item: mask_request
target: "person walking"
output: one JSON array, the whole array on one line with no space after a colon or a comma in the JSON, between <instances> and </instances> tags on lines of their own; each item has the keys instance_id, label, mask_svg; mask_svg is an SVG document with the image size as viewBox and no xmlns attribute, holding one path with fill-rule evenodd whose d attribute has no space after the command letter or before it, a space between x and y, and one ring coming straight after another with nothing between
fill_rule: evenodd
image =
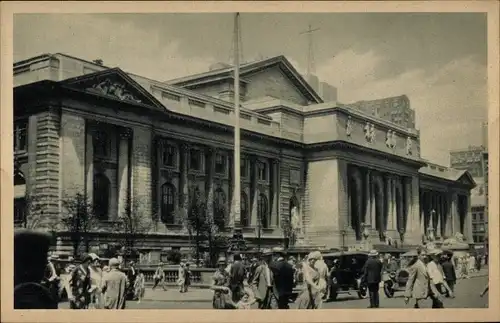
<instances>
[{"instance_id":1,"label":"person walking","mask_svg":"<svg viewBox=\"0 0 500 323\"><path fill-rule=\"evenodd\" d=\"M255 274L251 283L251 287L254 294L255 299L258 304L259 309L278 309L277 300L277 291L273 288L274 280L273 273L269 267L269 263L271 259L271 254L265 253L261 257L261 263L256 270Z\"/></svg>"},{"instance_id":2,"label":"person walking","mask_svg":"<svg viewBox=\"0 0 500 323\"><path fill-rule=\"evenodd\" d=\"M277 293L277 303L278 309L289 309L289 301L293 291L294 281L294 275L295 271L291 264L285 260L285 253L280 253L276 261L272 262L269 266L270 267L274 277L274 288Z\"/></svg>"},{"instance_id":3,"label":"person walking","mask_svg":"<svg viewBox=\"0 0 500 323\"><path fill-rule=\"evenodd\" d=\"M189 261L188 263L187 261L185 265L184 276L184 281L183 288L184 292L188 292L188 289L191 283L192 271L191 273Z\"/></svg>"},{"instance_id":4,"label":"person walking","mask_svg":"<svg viewBox=\"0 0 500 323\"><path fill-rule=\"evenodd\" d=\"M379 308L379 295L380 283L382 280L382 273L383 265L379 259L377 259L378 253L376 250L371 250L368 255L369 257L364 266L363 271L362 280L362 284L366 284L369 293L370 303L369 308Z\"/></svg>"},{"instance_id":5,"label":"person walking","mask_svg":"<svg viewBox=\"0 0 500 323\"><path fill-rule=\"evenodd\" d=\"M67 295L70 301L70 309L87 309L91 301L91 283L90 270L89 266L93 259L88 254L84 254L81 258L82 259L81 264L74 269L71 274L70 283L71 289L71 295Z\"/></svg>"},{"instance_id":6,"label":"person walking","mask_svg":"<svg viewBox=\"0 0 500 323\"><path fill-rule=\"evenodd\" d=\"M456 282L457 279L456 272L455 268L451 260L449 255L444 257L445 258L441 265L443 272L445 280L450 289L451 289L452 293L454 293L454 289ZM448 296L451 297L452 295L448 293Z\"/></svg>"},{"instance_id":7,"label":"person walking","mask_svg":"<svg viewBox=\"0 0 500 323\"><path fill-rule=\"evenodd\" d=\"M182 261L179 265L178 271L178 275L177 284L179 287L179 292L182 293L184 292L184 288L185 280L186 276L185 265Z\"/></svg>"},{"instance_id":8,"label":"person walking","mask_svg":"<svg viewBox=\"0 0 500 323\"><path fill-rule=\"evenodd\" d=\"M319 293L319 298L317 306L318 309L322 307L322 304L325 299L328 295L327 296L328 284L328 271L329 273L328 267L324 261L322 257L314 264L315 269L318 271L319 275L319 285L320 289Z\"/></svg>"},{"instance_id":9,"label":"person walking","mask_svg":"<svg viewBox=\"0 0 500 323\"><path fill-rule=\"evenodd\" d=\"M408 267L409 277L406 285L405 296L405 302L407 305L411 297L415 300L414 308L420 308L419 302L428 298L431 297L433 304L432 308L439 308L439 303L437 298L438 292L432 289L434 285L430 283L430 279L427 270L425 262L426 255L424 251L419 249L415 254Z\"/></svg>"},{"instance_id":10,"label":"person walking","mask_svg":"<svg viewBox=\"0 0 500 323\"><path fill-rule=\"evenodd\" d=\"M320 291L321 289L319 281L320 279L320 275L318 271L314 266L317 261L323 257L319 251L315 251L308 254L308 255L302 264L302 272L304 284L301 292L298 297L298 309L317 309L321 296Z\"/></svg>"},{"instance_id":11,"label":"person walking","mask_svg":"<svg viewBox=\"0 0 500 323\"><path fill-rule=\"evenodd\" d=\"M160 284L165 292L167 290L166 283L165 270L164 272L163 264L161 261L158 265L158 266L153 277L154 281L154 286L153 284L152 290L156 290L154 289Z\"/></svg>"},{"instance_id":12,"label":"person walking","mask_svg":"<svg viewBox=\"0 0 500 323\"><path fill-rule=\"evenodd\" d=\"M141 301L144 297L145 293L145 278L144 274L139 268L137 271L137 276L134 285L134 297L137 301L137 303L141 303Z\"/></svg>"},{"instance_id":13,"label":"person walking","mask_svg":"<svg viewBox=\"0 0 500 323\"><path fill-rule=\"evenodd\" d=\"M233 302L236 303L242 298L244 291L245 268L240 254L235 254L233 257L234 261L230 269L229 275L230 275L230 287L232 295Z\"/></svg>"},{"instance_id":14,"label":"person walking","mask_svg":"<svg viewBox=\"0 0 500 323\"><path fill-rule=\"evenodd\" d=\"M91 286L90 291L91 300L90 307L98 309L102 307L102 298L101 291L102 279L103 273L101 269L100 258L96 254L92 253L88 255L93 259L89 267L90 273Z\"/></svg>"},{"instance_id":15,"label":"person walking","mask_svg":"<svg viewBox=\"0 0 500 323\"><path fill-rule=\"evenodd\" d=\"M56 259L57 257L53 255L51 255L47 260L47 264L44 277L42 284L49 289L54 299L57 300L59 299L60 281L60 279L55 267L52 261Z\"/></svg>"},{"instance_id":16,"label":"person walking","mask_svg":"<svg viewBox=\"0 0 500 323\"><path fill-rule=\"evenodd\" d=\"M105 275L102 281L102 285L101 289L104 296L104 309L125 309L126 303L126 293L128 285L128 280L127 276L120 269L119 271L120 261L116 258L110 258L109 263L110 271Z\"/></svg>"},{"instance_id":17,"label":"person walking","mask_svg":"<svg viewBox=\"0 0 500 323\"><path fill-rule=\"evenodd\" d=\"M429 256L429 260L427 264L427 271L429 275L430 284L435 286L435 290L441 294L450 295L451 298L454 298L453 292L446 282L444 276L439 267L439 257L441 253L440 250L435 249L437 250L433 250Z\"/></svg>"},{"instance_id":18,"label":"person walking","mask_svg":"<svg viewBox=\"0 0 500 323\"><path fill-rule=\"evenodd\" d=\"M225 257L220 257L217 262L217 268L212 278L211 290L215 291L214 292L212 303L213 309L235 309L236 305L232 301L231 291L229 287L230 279L229 273L225 270L227 262Z\"/></svg>"},{"instance_id":19,"label":"person walking","mask_svg":"<svg viewBox=\"0 0 500 323\"><path fill-rule=\"evenodd\" d=\"M14 309L58 309L58 301L53 296L50 290L40 283L43 279L46 268L48 252L51 242L51 238L49 234L26 230L15 231L14 236L14 294L13 299L14 305Z\"/></svg>"}]
</instances>

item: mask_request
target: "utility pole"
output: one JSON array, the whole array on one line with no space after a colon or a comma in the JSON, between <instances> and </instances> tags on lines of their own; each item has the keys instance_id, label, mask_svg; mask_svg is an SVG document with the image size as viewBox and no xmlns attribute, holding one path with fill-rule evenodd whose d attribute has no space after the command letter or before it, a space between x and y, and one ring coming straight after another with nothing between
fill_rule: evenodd
<instances>
[{"instance_id":1,"label":"utility pole","mask_svg":"<svg viewBox=\"0 0 500 323\"><path fill-rule=\"evenodd\" d=\"M310 24L308 30L305 31L300 33L300 35L306 34L308 37L308 48L307 69L307 75L308 77L315 73L314 53L313 42L313 33L320 30L320 28L315 28L314 30Z\"/></svg>"}]
</instances>

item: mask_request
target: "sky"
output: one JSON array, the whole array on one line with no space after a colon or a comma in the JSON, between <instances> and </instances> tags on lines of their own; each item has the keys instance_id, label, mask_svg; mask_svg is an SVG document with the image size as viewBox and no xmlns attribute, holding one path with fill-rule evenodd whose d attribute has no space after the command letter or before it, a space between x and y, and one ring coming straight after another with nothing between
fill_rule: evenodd
<instances>
[{"instance_id":1,"label":"sky","mask_svg":"<svg viewBox=\"0 0 500 323\"><path fill-rule=\"evenodd\" d=\"M308 59L308 38L300 34L310 26L320 29L314 33L313 40L315 73L323 80L338 88L338 101L344 103L374 99L405 94L409 97L411 108L416 111L417 127L421 133L421 156L443 165L449 165L449 151L483 143L481 123L487 120L487 36L486 15L480 13L241 13L241 39L243 61L249 61L264 57L285 55L301 74L306 72ZM154 14L16 14L14 18L14 62L45 53L63 53L89 60L102 59L107 67L121 67L125 71L161 81L206 71L211 63L231 61L234 15L225 13L217 14L212 13L186 14L159 13Z\"/></svg>"}]
</instances>

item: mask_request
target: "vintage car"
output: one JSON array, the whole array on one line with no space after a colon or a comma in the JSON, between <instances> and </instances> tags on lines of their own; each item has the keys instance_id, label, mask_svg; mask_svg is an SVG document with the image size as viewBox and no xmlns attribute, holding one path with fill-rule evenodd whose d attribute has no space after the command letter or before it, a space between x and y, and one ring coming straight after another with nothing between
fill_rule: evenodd
<instances>
[{"instance_id":1,"label":"vintage car","mask_svg":"<svg viewBox=\"0 0 500 323\"><path fill-rule=\"evenodd\" d=\"M384 292L387 297L390 298L394 297L395 292L402 291L406 290L406 284L409 277L409 273L407 269L409 263L412 258L417 255L417 250L412 250L408 252L401 255L399 261L399 269L394 272L383 272L383 282Z\"/></svg>"},{"instance_id":2,"label":"vintage car","mask_svg":"<svg viewBox=\"0 0 500 323\"><path fill-rule=\"evenodd\" d=\"M330 269L330 278L328 282L328 289L326 297L329 300L336 300L339 294L351 294L351 292L357 293L358 297L362 299L366 298L368 295L366 286L363 285L361 281L363 268L368 258L368 253L363 251L341 251L331 253L323 254L323 259Z\"/></svg>"}]
</instances>

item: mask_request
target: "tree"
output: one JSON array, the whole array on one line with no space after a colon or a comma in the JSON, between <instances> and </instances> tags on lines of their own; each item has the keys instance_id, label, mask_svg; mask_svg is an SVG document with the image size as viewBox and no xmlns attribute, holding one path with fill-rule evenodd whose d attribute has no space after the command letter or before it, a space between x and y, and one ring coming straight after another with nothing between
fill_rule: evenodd
<instances>
[{"instance_id":1,"label":"tree","mask_svg":"<svg viewBox=\"0 0 500 323\"><path fill-rule=\"evenodd\" d=\"M65 197L62 201L62 205L63 213L61 223L64 229L68 231L73 247L73 252L75 257L77 256L81 243L84 242L85 250L88 253L90 245L90 235L94 230L98 228L99 220L94 213L93 206L86 198L85 194L77 193L73 196Z\"/></svg>"},{"instance_id":2,"label":"tree","mask_svg":"<svg viewBox=\"0 0 500 323\"><path fill-rule=\"evenodd\" d=\"M118 220L114 223L115 232L119 233L119 240L122 240L124 245L130 252L134 251L138 241L140 241L153 227L154 223L152 219L155 218L144 214L141 211L144 205L144 199L137 197L133 199L132 203L127 203L124 214L119 215Z\"/></svg>"},{"instance_id":3,"label":"tree","mask_svg":"<svg viewBox=\"0 0 500 323\"><path fill-rule=\"evenodd\" d=\"M40 228L42 225L42 221L44 218L44 208L39 198L35 196L31 195L27 195L25 198L25 215L23 221L23 227L31 230Z\"/></svg>"}]
</instances>

